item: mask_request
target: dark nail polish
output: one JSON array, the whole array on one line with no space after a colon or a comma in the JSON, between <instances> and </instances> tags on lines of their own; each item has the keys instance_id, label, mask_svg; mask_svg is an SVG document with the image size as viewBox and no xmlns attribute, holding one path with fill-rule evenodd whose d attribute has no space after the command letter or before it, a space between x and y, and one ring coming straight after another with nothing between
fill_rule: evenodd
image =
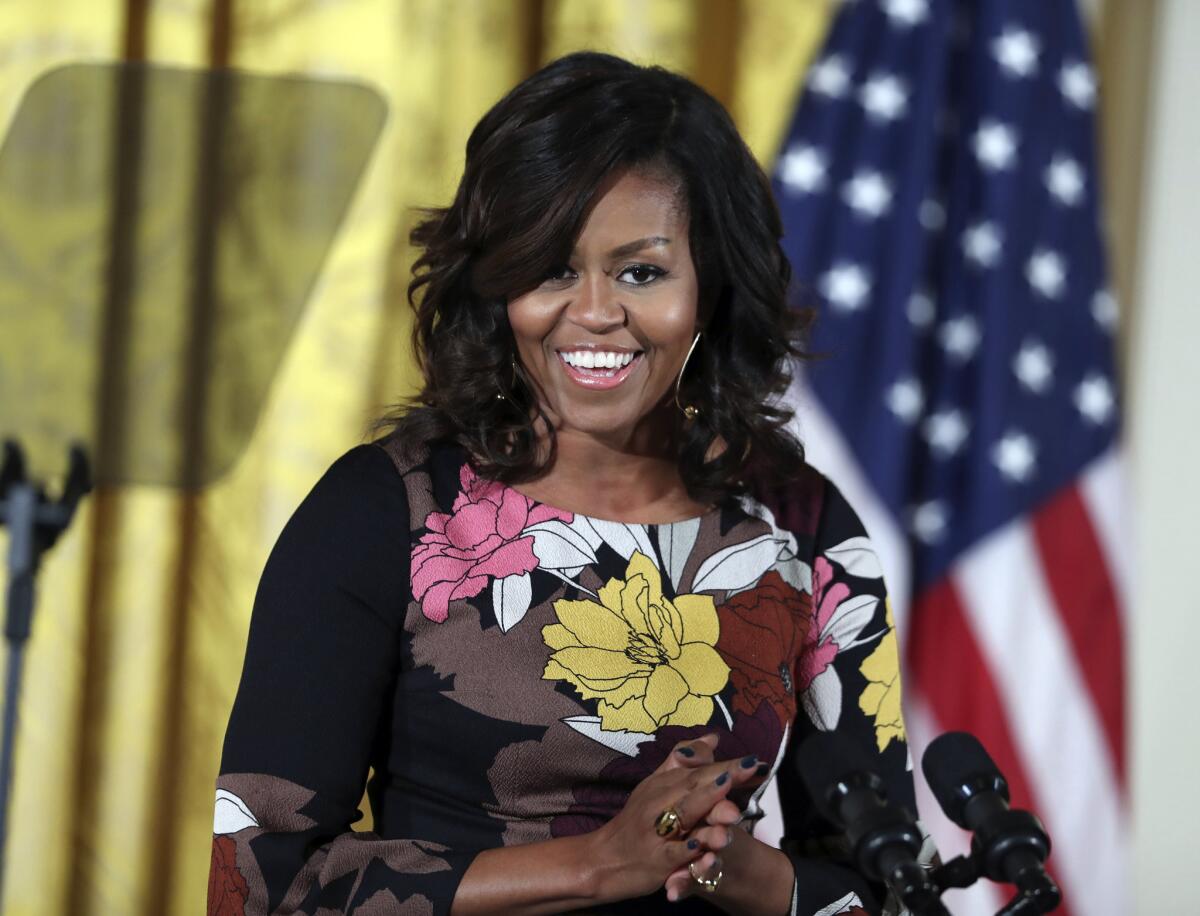
<instances>
[{"instance_id":1,"label":"dark nail polish","mask_svg":"<svg viewBox=\"0 0 1200 916\"><path fill-rule=\"evenodd\" d=\"M764 776L768 774L770 770L770 766L766 763L762 763L757 767L756 772L756 776Z\"/></svg>"},{"instance_id":2,"label":"dark nail polish","mask_svg":"<svg viewBox=\"0 0 1200 916\"><path fill-rule=\"evenodd\" d=\"M682 756L690 758L695 755L695 750L687 746L683 746L676 749L677 753Z\"/></svg>"},{"instance_id":3,"label":"dark nail polish","mask_svg":"<svg viewBox=\"0 0 1200 916\"><path fill-rule=\"evenodd\" d=\"M724 785L728 781L729 777L728 771L723 772L716 778L715 783L717 786Z\"/></svg>"},{"instance_id":4,"label":"dark nail polish","mask_svg":"<svg viewBox=\"0 0 1200 916\"><path fill-rule=\"evenodd\" d=\"M695 838L687 840L687 849L694 850L698 848L699 844L698 840L694 839Z\"/></svg>"},{"instance_id":5,"label":"dark nail polish","mask_svg":"<svg viewBox=\"0 0 1200 916\"><path fill-rule=\"evenodd\" d=\"M749 755L740 760L740 766L743 768L749 768L755 765L758 759L756 755Z\"/></svg>"}]
</instances>

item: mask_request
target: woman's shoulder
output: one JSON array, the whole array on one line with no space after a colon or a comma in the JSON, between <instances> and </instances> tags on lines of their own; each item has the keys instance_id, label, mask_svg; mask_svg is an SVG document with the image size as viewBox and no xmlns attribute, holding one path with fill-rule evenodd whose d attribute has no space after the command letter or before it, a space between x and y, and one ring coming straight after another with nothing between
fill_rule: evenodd
<instances>
[{"instance_id":1,"label":"woman's shoulder","mask_svg":"<svg viewBox=\"0 0 1200 916\"><path fill-rule=\"evenodd\" d=\"M435 465L452 465L457 469L466 459L465 449L457 443L443 440L432 440L408 433L401 428L392 430L363 448L373 447L387 455L393 467L402 477L424 467Z\"/></svg>"},{"instance_id":2,"label":"woman's shoulder","mask_svg":"<svg viewBox=\"0 0 1200 916\"><path fill-rule=\"evenodd\" d=\"M806 462L785 477L778 475L753 474L747 495L742 498L742 507L748 514L761 516L769 512L773 524L799 537L810 537L816 534L823 514L831 498L836 498L837 492L831 480L815 467Z\"/></svg>"}]
</instances>

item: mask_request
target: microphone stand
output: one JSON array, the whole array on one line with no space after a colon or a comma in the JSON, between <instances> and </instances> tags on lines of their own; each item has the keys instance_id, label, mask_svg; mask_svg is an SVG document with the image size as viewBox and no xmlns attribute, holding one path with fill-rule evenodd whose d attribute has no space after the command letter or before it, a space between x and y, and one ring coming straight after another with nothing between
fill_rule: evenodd
<instances>
[{"instance_id":1,"label":"microphone stand","mask_svg":"<svg viewBox=\"0 0 1200 916\"><path fill-rule=\"evenodd\" d=\"M77 445L69 451L69 468L62 494L57 500L49 499L41 485L26 478L24 454L16 442L9 440L4 443L0 475L0 524L8 529L7 580L4 633L8 645L2 731L0 735L0 896L2 900L7 841L7 819L12 778L14 742L24 649L30 634L35 601L35 580L42 556L68 527L80 500L92 488L86 452Z\"/></svg>"},{"instance_id":2,"label":"microphone stand","mask_svg":"<svg viewBox=\"0 0 1200 916\"><path fill-rule=\"evenodd\" d=\"M1017 893L995 916L1030 916L1053 911L1061 901L1061 894L1051 879L1040 869L1023 870L1017 881ZM928 880L936 887L938 897L948 889L970 887L984 875L981 850L975 847L970 856L957 856L934 869Z\"/></svg>"}]
</instances>

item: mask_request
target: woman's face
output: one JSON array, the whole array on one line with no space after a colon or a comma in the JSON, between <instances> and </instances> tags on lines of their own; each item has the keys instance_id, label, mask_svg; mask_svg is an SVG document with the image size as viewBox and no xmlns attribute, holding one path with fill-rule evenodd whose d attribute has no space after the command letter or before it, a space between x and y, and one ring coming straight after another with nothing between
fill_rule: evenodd
<instances>
[{"instance_id":1,"label":"woman's face","mask_svg":"<svg viewBox=\"0 0 1200 916\"><path fill-rule=\"evenodd\" d=\"M507 310L521 364L556 429L606 437L615 448L629 443L638 427L671 393L697 328L698 281L688 244L688 218L675 184L631 170L607 184L588 217L568 263L529 292L509 300Z\"/></svg>"}]
</instances>

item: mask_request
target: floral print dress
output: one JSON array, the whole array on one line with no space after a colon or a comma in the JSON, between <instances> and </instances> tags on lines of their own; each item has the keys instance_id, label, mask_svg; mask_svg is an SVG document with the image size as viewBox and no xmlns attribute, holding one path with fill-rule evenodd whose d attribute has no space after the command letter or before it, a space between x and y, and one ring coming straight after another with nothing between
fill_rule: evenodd
<instances>
[{"instance_id":1,"label":"floral print dress","mask_svg":"<svg viewBox=\"0 0 1200 916\"><path fill-rule=\"evenodd\" d=\"M227 730L216 796L208 913L235 916L264 913L446 914L472 857L485 849L581 834L607 822L680 740L716 732L718 760L755 754L772 767L767 783L739 798L747 831L762 817L762 793L776 783L785 831L782 846L795 867L794 915L879 912L879 892L844 862L832 827L817 816L795 772L795 747L814 730L838 729L873 755L893 801L915 807L900 701L896 640L878 561L857 517L834 486L810 468L784 491L759 493L685 521L655 525L624 524L565 512L476 475L461 448L449 445L411 447L391 439L353 448L331 467L289 521L270 556L256 596L243 675ZM719 910L699 896L671 905L661 892L592 913L713 913ZM354 831L365 786L374 830Z\"/></svg>"}]
</instances>

